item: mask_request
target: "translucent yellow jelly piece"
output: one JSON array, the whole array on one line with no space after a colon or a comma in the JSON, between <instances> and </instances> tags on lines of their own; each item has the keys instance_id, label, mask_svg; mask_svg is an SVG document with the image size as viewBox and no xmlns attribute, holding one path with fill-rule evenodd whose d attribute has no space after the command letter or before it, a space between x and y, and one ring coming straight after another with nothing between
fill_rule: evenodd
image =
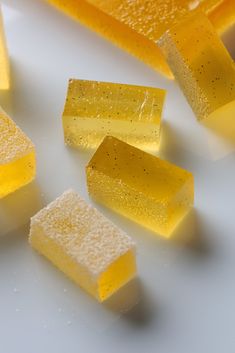
<instances>
[{"instance_id":1,"label":"translucent yellow jelly piece","mask_svg":"<svg viewBox=\"0 0 235 353\"><path fill-rule=\"evenodd\" d=\"M0 198L1 198L23 186L27 184L34 179L36 171L35 150L34 146L31 141L16 125L6 114L1 108L0 113Z\"/></svg>"},{"instance_id":2,"label":"translucent yellow jelly piece","mask_svg":"<svg viewBox=\"0 0 235 353\"><path fill-rule=\"evenodd\" d=\"M223 0L219 6L218 6L210 12L209 18L213 25L216 29L219 34L221 34L230 28L231 26L235 24L235 0Z\"/></svg>"},{"instance_id":3,"label":"translucent yellow jelly piece","mask_svg":"<svg viewBox=\"0 0 235 353\"><path fill-rule=\"evenodd\" d=\"M6 90L10 88L10 68L8 54L5 38L4 28L2 16L1 12L1 8L0 11L0 90Z\"/></svg>"},{"instance_id":4,"label":"translucent yellow jelly piece","mask_svg":"<svg viewBox=\"0 0 235 353\"><path fill-rule=\"evenodd\" d=\"M160 130L162 110L166 91L156 88L93 81L75 80L70 80L68 90L63 117L63 123L65 139L66 143L72 146L87 148L93 148L98 146L102 141L106 135L112 135L120 138L132 144L143 148L152 149L157 149L160 138Z\"/></svg>"},{"instance_id":5,"label":"translucent yellow jelly piece","mask_svg":"<svg viewBox=\"0 0 235 353\"><path fill-rule=\"evenodd\" d=\"M165 33L159 42L174 75L198 119L206 123L221 123L220 129L217 125L218 130L228 129L229 131L235 125L234 121L235 111L235 64L221 41L207 17L200 13L189 17L183 22ZM228 125L228 119L231 121Z\"/></svg>"},{"instance_id":6,"label":"translucent yellow jelly piece","mask_svg":"<svg viewBox=\"0 0 235 353\"><path fill-rule=\"evenodd\" d=\"M194 186L193 177L191 173L121 141L113 137L106 137L93 156L86 169L88 190L90 194L94 199L112 209L152 230L167 237L170 235L177 224L187 212L193 204L194 194Z\"/></svg>"},{"instance_id":7,"label":"translucent yellow jelly piece","mask_svg":"<svg viewBox=\"0 0 235 353\"><path fill-rule=\"evenodd\" d=\"M160 72L171 78L173 77L171 72L164 59L161 52L156 44L156 42L165 31L178 22L188 13L198 8L206 12L213 10L223 0L137 0L135 1L123 0L47 0L66 13L89 27L137 57Z\"/></svg>"},{"instance_id":8,"label":"translucent yellow jelly piece","mask_svg":"<svg viewBox=\"0 0 235 353\"><path fill-rule=\"evenodd\" d=\"M135 245L130 237L113 224L94 208L90 206L76 193L72 190L68 190L61 196L38 213L31 219L31 224L29 241L34 248L49 259L52 263L94 297L100 301L105 300L136 275L135 249Z\"/></svg>"}]
</instances>

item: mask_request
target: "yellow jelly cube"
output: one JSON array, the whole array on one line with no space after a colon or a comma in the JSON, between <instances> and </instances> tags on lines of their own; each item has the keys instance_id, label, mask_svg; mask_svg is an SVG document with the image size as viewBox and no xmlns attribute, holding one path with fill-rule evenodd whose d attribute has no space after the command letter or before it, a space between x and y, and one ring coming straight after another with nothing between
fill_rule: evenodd
<instances>
[{"instance_id":1,"label":"yellow jelly cube","mask_svg":"<svg viewBox=\"0 0 235 353\"><path fill-rule=\"evenodd\" d=\"M145 62L172 79L172 74L163 57L161 52L156 44L156 42L164 32L173 25L181 20L184 15L199 8L207 13L215 8L223 0L135 0L137 1L121 0L47 0L66 13L89 27Z\"/></svg>"},{"instance_id":2,"label":"yellow jelly cube","mask_svg":"<svg viewBox=\"0 0 235 353\"><path fill-rule=\"evenodd\" d=\"M3 110L0 110L0 198L1 198L23 186L27 184L34 179L36 170L35 151L34 145L31 141L11 119L7 115Z\"/></svg>"},{"instance_id":3,"label":"yellow jelly cube","mask_svg":"<svg viewBox=\"0 0 235 353\"><path fill-rule=\"evenodd\" d=\"M220 129L225 129L227 125L230 130L233 126L225 122L230 119L234 127L235 103L235 64L215 31L212 25L205 15L198 13L193 16L189 16L182 23L177 25L163 35L159 43L174 74L180 86L198 119L209 125L216 122L217 128L220 121Z\"/></svg>"},{"instance_id":4,"label":"yellow jelly cube","mask_svg":"<svg viewBox=\"0 0 235 353\"><path fill-rule=\"evenodd\" d=\"M88 148L97 147L102 141L106 135L112 135L132 144L143 148L156 149L158 146L160 138L160 129L161 117L166 91L156 88L93 81L75 80L70 80L65 107L63 115L63 122L65 141L68 145L79 147Z\"/></svg>"},{"instance_id":5,"label":"yellow jelly cube","mask_svg":"<svg viewBox=\"0 0 235 353\"><path fill-rule=\"evenodd\" d=\"M0 10L0 90L5 90L10 88L10 67L9 62L8 53L6 45L4 29L3 21L1 12L1 8Z\"/></svg>"},{"instance_id":6,"label":"yellow jelly cube","mask_svg":"<svg viewBox=\"0 0 235 353\"><path fill-rule=\"evenodd\" d=\"M88 190L91 196L99 202L127 217L143 225L152 230L165 236L169 236L176 225L192 206L194 197L194 186L193 177L191 173L121 141L113 137L106 137L92 158L87 167L87 180Z\"/></svg>"},{"instance_id":7,"label":"yellow jelly cube","mask_svg":"<svg viewBox=\"0 0 235 353\"><path fill-rule=\"evenodd\" d=\"M108 220L99 212L94 207L90 206L76 193L72 190L69 190L45 208L38 212L31 220L31 224L29 241L34 248L46 257L63 272L89 293L100 301L107 299L107 298L136 275L135 246L131 238Z\"/></svg>"}]
</instances>

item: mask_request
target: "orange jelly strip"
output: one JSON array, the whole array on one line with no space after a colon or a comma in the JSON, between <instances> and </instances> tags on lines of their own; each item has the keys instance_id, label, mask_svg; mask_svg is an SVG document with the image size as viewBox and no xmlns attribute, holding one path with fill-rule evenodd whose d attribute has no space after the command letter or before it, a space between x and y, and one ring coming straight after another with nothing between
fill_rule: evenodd
<instances>
[{"instance_id":1,"label":"orange jelly strip","mask_svg":"<svg viewBox=\"0 0 235 353\"><path fill-rule=\"evenodd\" d=\"M198 9L211 16L218 17L212 12L224 1L220 0L138 0L134 1L124 0L52 0L47 0L61 10L92 29L122 48L129 52L169 78L174 78L163 56L156 43L159 38L170 28L181 20L187 14ZM221 30L221 25L215 18L215 22ZM223 13L227 16L230 14L225 11ZM227 20L224 20L225 25Z\"/></svg>"}]
</instances>

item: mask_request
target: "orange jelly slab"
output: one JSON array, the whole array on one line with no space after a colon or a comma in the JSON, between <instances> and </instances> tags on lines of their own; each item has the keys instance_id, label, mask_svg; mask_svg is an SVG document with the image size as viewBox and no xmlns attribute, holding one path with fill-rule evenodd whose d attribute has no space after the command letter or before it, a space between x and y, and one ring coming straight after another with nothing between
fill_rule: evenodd
<instances>
[{"instance_id":1,"label":"orange jelly slab","mask_svg":"<svg viewBox=\"0 0 235 353\"><path fill-rule=\"evenodd\" d=\"M138 0L134 1L124 0L53 0L47 0L66 13L105 37L137 57L146 63L170 78L174 78L163 56L156 43L163 33L181 20L187 14L198 9L203 10L207 15L212 15L217 6L221 4L223 0ZM225 16L229 15L225 10Z\"/></svg>"}]
</instances>

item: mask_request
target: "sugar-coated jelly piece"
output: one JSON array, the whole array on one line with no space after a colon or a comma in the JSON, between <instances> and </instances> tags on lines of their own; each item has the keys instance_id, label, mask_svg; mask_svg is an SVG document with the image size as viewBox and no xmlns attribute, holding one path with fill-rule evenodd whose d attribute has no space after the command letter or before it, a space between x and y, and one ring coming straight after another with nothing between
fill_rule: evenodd
<instances>
[{"instance_id":1,"label":"sugar-coated jelly piece","mask_svg":"<svg viewBox=\"0 0 235 353\"><path fill-rule=\"evenodd\" d=\"M90 148L97 147L102 141L106 135L111 135L122 139L127 142L140 147L150 149L157 149L160 138L160 130L162 110L165 97L165 90L155 88L103 82L79 80L69 80L68 92L63 115L63 122L65 141L68 145L79 147Z\"/></svg>"},{"instance_id":2,"label":"sugar-coated jelly piece","mask_svg":"<svg viewBox=\"0 0 235 353\"><path fill-rule=\"evenodd\" d=\"M0 111L0 198L1 198L23 186L27 184L34 179L36 170L35 149L33 144L31 141L13 121L7 115L1 108Z\"/></svg>"},{"instance_id":3,"label":"sugar-coated jelly piece","mask_svg":"<svg viewBox=\"0 0 235 353\"><path fill-rule=\"evenodd\" d=\"M8 54L5 37L3 20L1 12L1 8L0 10L0 90L6 90L10 88L10 68Z\"/></svg>"},{"instance_id":4,"label":"sugar-coated jelly piece","mask_svg":"<svg viewBox=\"0 0 235 353\"><path fill-rule=\"evenodd\" d=\"M97 201L156 232L168 237L172 232L176 225L187 212L193 204L194 194L194 188L193 175L187 171L147 153L113 137L107 136L97 150L86 168L87 176L87 182L89 194Z\"/></svg>"},{"instance_id":5,"label":"sugar-coated jelly piece","mask_svg":"<svg viewBox=\"0 0 235 353\"><path fill-rule=\"evenodd\" d=\"M122 286L135 276L136 272L135 251L135 245L131 238L108 220L99 212L93 207L87 204L77 193L72 190L68 190L53 202L36 214L31 220L31 224L29 240L33 248L46 257L63 272L99 301L105 300Z\"/></svg>"},{"instance_id":6,"label":"sugar-coated jelly piece","mask_svg":"<svg viewBox=\"0 0 235 353\"><path fill-rule=\"evenodd\" d=\"M198 119L205 122L210 121L217 120L218 123L221 117L222 125L226 125L226 120L231 117L234 121L235 109L235 64L221 41L211 23L204 14L198 13L194 15L187 17L182 23L178 24L164 34L160 40L159 44L180 86Z\"/></svg>"},{"instance_id":7,"label":"sugar-coated jelly piece","mask_svg":"<svg viewBox=\"0 0 235 353\"><path fill-rule=\"evenodd\" d=\"M163 57L161 52L156 44L156 42L165 31L180 20L187 13L199 8L207 13L215 8L223 0L138 0L134 1L124 0L65 0L47 0L56 6L60 9L126 50L157 70L169 77L172 78L172 74Z\"/></svg>"}]
</instances>

